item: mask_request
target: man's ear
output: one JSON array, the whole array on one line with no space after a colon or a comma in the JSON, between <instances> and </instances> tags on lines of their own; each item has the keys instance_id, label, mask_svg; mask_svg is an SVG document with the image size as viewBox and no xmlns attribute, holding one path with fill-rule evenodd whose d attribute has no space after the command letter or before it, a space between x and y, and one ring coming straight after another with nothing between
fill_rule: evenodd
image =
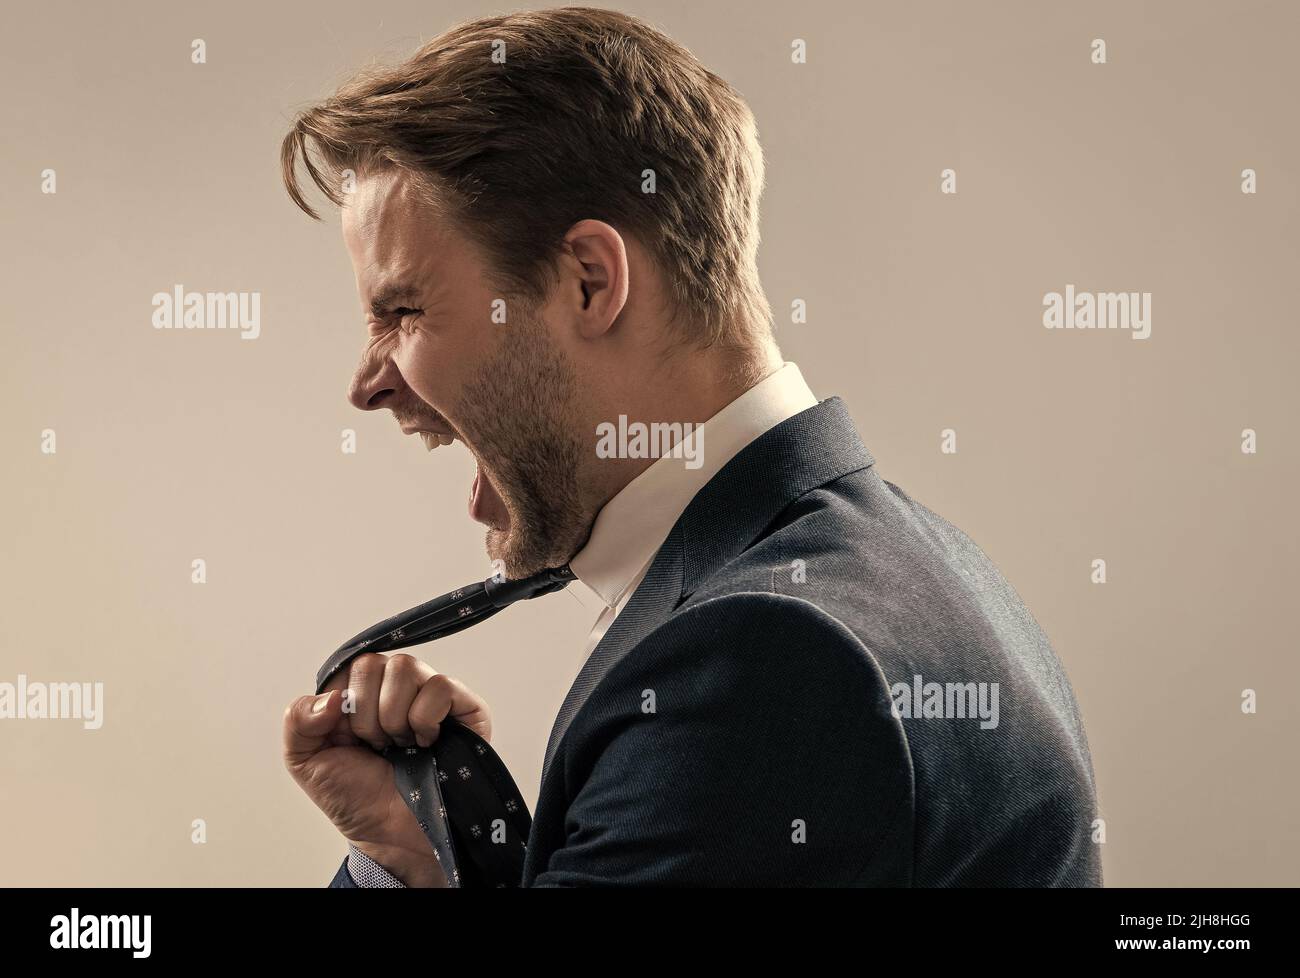
<instances>
[{"instance_id":1,"label":"man's ear","mask_svg":"<svg viewBox=\"0 0 1300 978\"><path fill-rule=\"evenodd\" d=\"M604 335L612 326L626 305L629 291L629 274L627 250L622 236L610 225L596 220L582 220L571 227L565 237L567 268L564 277L564 302L583 339L595 339Z\"/></svg>"}]
</instances>

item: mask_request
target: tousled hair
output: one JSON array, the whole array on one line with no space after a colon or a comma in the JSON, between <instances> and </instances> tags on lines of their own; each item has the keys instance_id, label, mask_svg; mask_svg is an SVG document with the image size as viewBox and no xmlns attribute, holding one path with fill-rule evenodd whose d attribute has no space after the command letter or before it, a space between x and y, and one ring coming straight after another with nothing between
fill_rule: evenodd
<instances>
[{"instance_id":1,"label":"tousled hair","mask_svg":"<svg viewBox=\"0 0 1300 978\"><path fill-rule=\"evenodd\" d=\"M569 227L583 219L596 219L636 236L654 257L667 288L672 318L693 346L749 348L769 336L772 315L758 279L759 204L765 172L753 114L734 89L673 40L636 18L612 11L572 7L485 18L451 28L399 64L368 69L342 86L334 95L298 114L281 146L282 175L290 197L305 213L318 218L299 183L299 161L311 181L336 205L344 205L343 175L395 167L411 173L487 257L506 287L537 301L547 292L555 256ZM654 192L646 192L647 171L653 171Z\"/></svg>"}]
</instances>

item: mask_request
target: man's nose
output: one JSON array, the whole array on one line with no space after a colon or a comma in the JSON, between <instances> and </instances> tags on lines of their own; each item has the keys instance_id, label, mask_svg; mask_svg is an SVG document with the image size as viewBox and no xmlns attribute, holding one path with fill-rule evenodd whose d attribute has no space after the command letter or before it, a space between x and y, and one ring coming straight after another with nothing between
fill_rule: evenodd
<instances>
[{"instance_id":1,"label":"man's nose","mask_svg":"<svg viewBox=\"0 0 1300 978\"><path fill-rule=\"evenodd\" d=\"M373 357L367 353L362 358L352 378L347 395L351 404L360 410L376 410L387 405L390 399L394 395L401 380L399 370L388 356Z\"/></svg>"}]
</instances>

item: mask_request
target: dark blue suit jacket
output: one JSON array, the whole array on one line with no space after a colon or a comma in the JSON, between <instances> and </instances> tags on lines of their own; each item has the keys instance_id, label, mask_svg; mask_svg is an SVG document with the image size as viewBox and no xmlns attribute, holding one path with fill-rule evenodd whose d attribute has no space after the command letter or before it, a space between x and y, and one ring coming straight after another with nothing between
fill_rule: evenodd
<instances>
[{"instance_id":1,"label":"dark blue suit jacket","mask_svg":"<svg viewBox=\"0 0 1300 978\"><path fill-rule=\"evenodd\" d=\"M744 448L692 501L659 551L645 579L580 671L552 731L522 879L524 885L1096 886L1101 884L1100 856L1091 836L1097 809L1090 756L1075 697L1047 638L1002 575L966 535L879 476L840 399L831 398L778 425ZM343 866L332 885L352 884Z\"/></svg>"}]
</instances>

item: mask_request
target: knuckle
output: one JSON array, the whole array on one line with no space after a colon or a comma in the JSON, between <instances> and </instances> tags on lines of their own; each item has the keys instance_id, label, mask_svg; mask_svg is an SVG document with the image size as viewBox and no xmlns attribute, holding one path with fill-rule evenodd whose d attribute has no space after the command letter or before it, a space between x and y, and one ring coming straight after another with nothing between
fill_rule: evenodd
<instances>
[{"instance_id":1,"label":"knuckle","mask_svg":"<svg viewBox=\"0 0 1300 978\"><path fill-rule=\"evenodd\" d=\"M365 674L370 672L377 668L382 668L387 658L379 653L363 653L352 660L349 669L350 675Z\"/></svg>"},{"instance_id":2,"label":"knuckle","mask_svg":"<svg viewBox=\"0 0 1300 978\"><path fill-rule=\"evenodd\" d=\"M455 681L450 677L441 673L435 673L427 679L424 685L430 687L440 694L447 694L451 692L455 685Z\"/></svg>"},{"instance_id":3,"label":"knuckle","mask_svg":"<svg viewBox=\"0 0 1300 978\"><path fill-rule=\"evenodd\" d=\"M394 678L400 680L405 680L413 678L419 673L419 660L409 654L397 653L388 657L385 669L385 678Z\"/></svg>"},{"instance_id":4,"label":"knuckle","mask_svg":"<svg viewBox=\"0 0 1300 978\"><path fill-rule=\"evenodd\" d=\"M296 726L299 715L300 716L302 704L307 697L297 697L286 705L283 715L283 722L285 726L290 727Z\"/></svg>"},{"instance_id":5,"label":"knuckle","mask_svg":"<svg viewBox=\"0 0 1300 978\"><path fill-rule=\"evenodd\" d=\"M407 719L412 726L424 729L434 728L445 718L448 711L445 703L440 702L416 701L412 706Z\"/></svg>"}]
</instances>

